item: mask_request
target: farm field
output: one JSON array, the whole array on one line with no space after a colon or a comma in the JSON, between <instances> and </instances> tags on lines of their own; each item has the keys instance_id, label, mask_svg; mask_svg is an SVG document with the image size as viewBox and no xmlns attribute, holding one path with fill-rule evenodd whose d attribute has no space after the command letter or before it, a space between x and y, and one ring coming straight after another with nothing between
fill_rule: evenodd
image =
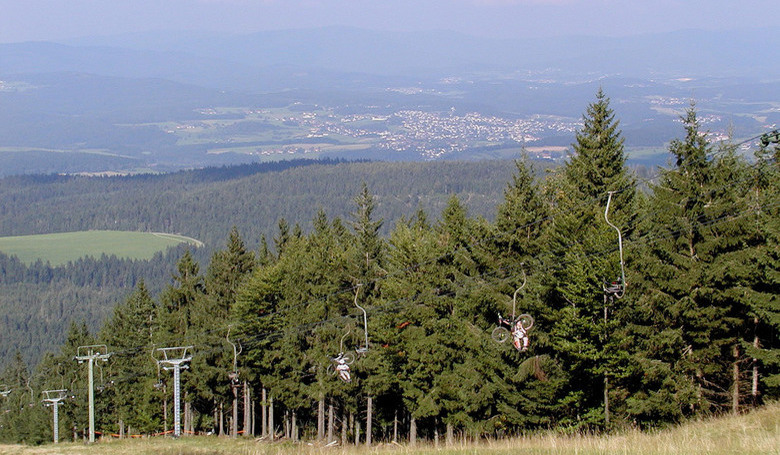
<instances>
[{"instance_id":1,"label":"farm field","mask_svg":"<svg viewBox=\"0 0 780 455\"><path fill-rule=\"evenodd\" d=\"M86 256L90 256L98 258L103 254L110 256L115 255L120 258L137 259L149 259L156 253L181 243L188 243L199 246L200 242L191 238L174 234L143 232L119 231L106 231L96 230L75 232L35 235L0 237L0 252L9 255L15 255L23 262L28 264L33 263L39 259L45 262L49 261L52 266L62 265Z\"/></svg>"},{"instance_id":2,"label":"farm field","mask_svg":"<svg viewBox=\"0 0 780 455\"><path fill-rule=\"evenodd\" d=\"M273 443L247 438L235 440L210 436L186 437L178 440L159 438L107 441L88 446L82 443L64 443L35 447L15 445L0 445L0 454L38 455L51 454L102 454L111 455L148 454L163 455L183 454L309 455L318 454L351 455L378 454L384 455L411 454L438 454L442 455L471 454L507 455L512 454L536 455L547 454L641 454L645 455L670 454L780 454L780 404L774 403L745 415L713 418L690 422L674 428L652 432L629 430L606 436L582 435L564 435L552 432L504 440L485 440L478 442L456 443L453 447L423 443L413 447L403 444L379 444L370 448L350 446L344 447L327 447L320 443L282 441Z\"/></svg>"}]
</instances>

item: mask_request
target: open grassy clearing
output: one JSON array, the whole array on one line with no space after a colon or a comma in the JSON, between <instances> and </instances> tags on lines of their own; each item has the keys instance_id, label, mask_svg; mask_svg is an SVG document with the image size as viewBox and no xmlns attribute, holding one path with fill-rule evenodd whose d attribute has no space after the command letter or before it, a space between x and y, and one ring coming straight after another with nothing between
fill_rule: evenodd
<instances>
[{"instance_id":1,"label":"open grassy clearing","mask_svg":"<svg viewBox=\"0 0 780 455\"><path fill-rule=\"evenodd\" d=\"M0 251L8 255L15 255L24 263L33 263L39 259L50 262L53 266L60 265L87 256L99 257L103 254L132 259L149 259L156 253L181 243L187 243L198 246L203 244L195 239L179 235L162 233L119 231L100 231L96 230L64 233L4 237L0 237Z\"/></svg>"},{"instance_id":2,"label":"open grassy clearing","mask_svg":"<svg viewBox=\"0 0 780 455\"><path fill-rule=\"evenodd\" d=\"M284 441L272 443L248 438L235 440L210 436L186 437L179 440L164 438L107 441L88 446L82 443L66 443L36 447L13 445L0 445L0 454L40 455L49 454L117 455L144 454L164 455L185 454L307 455L322 454L345 455L380 454L435 454L446 455L475 454L502 455L519 454L534 455L641 454L645 455L666 454L780 454L780 404L775 403L757 411L741 416L730 416L691 422L678 427L656 432L641 432L631 430L608 436L543 434L505 440L458 443L452 447L438 446L429 443L412 446L393 444L380 444L370 448L350 446L342 447L303 442L295 443Z\"/></svg>"}]
</instances>

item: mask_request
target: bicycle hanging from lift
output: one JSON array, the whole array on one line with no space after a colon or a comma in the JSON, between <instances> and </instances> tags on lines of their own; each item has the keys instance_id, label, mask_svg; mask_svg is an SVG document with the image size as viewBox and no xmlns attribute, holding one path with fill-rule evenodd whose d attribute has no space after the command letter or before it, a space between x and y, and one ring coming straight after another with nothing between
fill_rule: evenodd
<instances>
[{"instance_id":1,"label":"bicycle hanging from lift","mask_svg":"<svg viewBox=\"0 0 780 455\"><path fill-rule=\"evenodd\" d=\"M519 291L523 289L527 282L526 276L521 263L521 268L523 275L523 282L521 286L514 291L513 298L513 305L512 312L509 318L503 318L499 312L498 317L499 326L493 329L491 336L496 342L503 343L512 337L512 344L520 352L526 351L529 347L530 343L528 332L534 325L534 319L530 314L524 313L516 316L516 302Z\"/></svg>"}]
</instances>

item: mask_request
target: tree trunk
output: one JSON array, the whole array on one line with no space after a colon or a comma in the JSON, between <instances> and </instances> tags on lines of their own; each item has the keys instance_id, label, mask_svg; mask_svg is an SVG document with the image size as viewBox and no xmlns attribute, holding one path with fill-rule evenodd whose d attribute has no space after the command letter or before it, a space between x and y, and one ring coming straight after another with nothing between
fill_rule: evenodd
<instances>
[{"instance_id":1,"label":"tree trunk","mask_svg":"<svg viewBox=\"0 0 780 455\"><path fill-rule=\"evenodd\" d=\"M346 413L347 412L342 405L341 432L341 445L345 447L347 443L348 429L348 423Z\"/></svg>"},{"instance_id":2,"label":"tree trunk","mask_svg":"<svg viewBox=\"0 0 780 455\"><path fill-rule=\"evenodd\" d=\"M603 399L604 403L605 425L609 427L610 421L609 396L609 382L606 370L604 376L604 382ZM605 331L603 344L606 345L608 335L606 331L608 320L608 308L607 304L609 300L605 292L604 299L604 325Z\"/></svg>"},{"instance_id":3,"label":"tree trunk","mask_svg":"<svg viewBox=\"0 0 780 455\"><path fill-rule=\"evenodd\" d=\"M222 436L221 437L225 435L224 430L224 415L223 404L221 401L219 404L219 436Z\"/></svg>"},{"instance_id":4,"label":"tree trunk","mask_svg":"<svg viewBox=\"0 0 780 455\"><path fill-rule=\"evenodd\" d=\"M605 423L608 427L610 423L609 397L609 381L607 376L605 372L604 381L604 389L603 391L604 395L603 399L604 401Z\"/></svg>"},{"instance_id":5,"label":"tree trunk","mask_svg":"<svg viewBox=\"0 0 780 455\"><path fill-rule=\"evenodd\" d=\"M397 444L398 442L398 411L397 407L394 411L393 432L393 438L392 442Z\"/></svg>"},{"instance_id":6,"label":"tree trunk","mask_svg":"<svg viewBox=\"0 0 780 455\"><path fill-rule=\"evenodd\" d=\"M244 407L243 430L245 436L251 436L253 433L251 427L251 416L250 395L251 392L249 388L246 379L243 383L244 397Z\"/></svg>"},{"instance_id":7,"label":"tree trunk","mask_svg":"<svg viewBox=\"0 0 780 455\"><path fill-rule=\"evenodd\" d=\"M454 428L452 424L447 422L446 427L446 445L451 447L454 443Z\"/></svg>"},{"instance_id":8,"label":"tree trunk","mask_svg":"<svg viewBox=\"0 0 780 455\"><path fill-rule=\"evenodd\" d=\"M291 414L291 437L294 442L298 442L298 432L296 416L296 411L293 410Z\"/></svg>"},{"instance_id":9,"label":"tree trunk","mask_svg":"<svg viewBox=\"0 0 780 455\"><path fill-rule=\"evenodd\" d=\"M163 407L164 427L164 431L167 435L168 427L168 407L167 394L165 394L165 397L163 401ZM165 388L164 391L165 393Z\"/></svg>"},{"instance_id":10,"label":"tree trunk","mask_svg":"<svg viewBox=\"0 0 780 455\"><path fill-rule=\"evenodd\" d=\"M373 399L370 395L367 398L367 410L366 431L365 442L366 446L371 446L372 427L373 407Z\"/></svg>"},{"instance_id":11,"label":"tree trunk","mask_svg":"<svg viewBox=\"0 0 780 455\"><path fill-rule=\"evenodd\" d=\"M359 419L355 418L354 413L350 412L350 422L353 424L354 442L355 445L359 445L360 435L360 426Z\"/></svg>"},{"instance_id":12,"label":"tree trunk","mask_svg":"<svg viewBox=\"0 0 780 455\"><path fill-rule=\"evenodd\" d=\"M124 439L125 437L124 428L124 424L122 419L119 419L118 423L119 433L119 437L120 439Z\"/></svg>"},{"instance_id":13,"label":"tree trunk","mask_svg":"<svg viewBox=\"0 0 780 455\"><path fill-rule=\"evenodd\" d=\"M284 432L285 438L289 440L291 436L290 427L290 420L289 411L285 410L283 421L284 423Z\"/></svg>"},{"instance_id":14,"label":"tree trunk","mask_svg":"<svg viewBox=\"0 0 780 455\"><path fill-rule=\"evenodd\" d=\"M410 425L409 442L410 446L414 446L416 445L417 433L417 428L416 419L412 416L410 420Z\"/></svg>"},{"instance_id":15,"label":"tree trunk","mask_svg":"<svg viewBox=\"0 0 780 455\"><path fill-rule=\"evenodd\" d=\"M327 439L327 443L333 443L335 418L334 413L334 406L332 402L328 405L328 418Z\"/></svg>"},{"instance_id":16,"label":"tree trunk","mask_svg":"<svg viewBox=\"0 0 780 455\"><path fill-rule=\"evenodd\" d=\"M752 398L753 406L758 406L759 398L759 374L758 361L755 357L752 360L752 385L751 394ZM754 319L754 337L753 346L757 351L760 347L760 344L757 331L759 320L756 316Z\"/></svg>"},{"instance_id":17,"label":"tree trunk","mask_svg":"<svg viewBox=\"0 0 780 455\"><path fill-rule=\"evenodd\" d=\"M183 427L183 434L187 434L187 431L189 431L190 417L191 417L190 412L190 403L186 400L186 396L185 394L185 399L183 412L184 416Z\"/></svg>"},{"instance_id":18,"label":"tree trunk","mask_svg":"<svg viewBox=\"0 0 780 455\"><path fill-rule=\"evenodd\" d=\"M232 412L231 433L231 437L235 439L238 435L238 389L237 384L232 384L231 386L233 394Z\"/></svg>"},{"instance_id":19,"label":"tree trunk","mask_svg":"<svg viewBox=\"0 0 780 455\"><path fill-rule=\"evenodd\" d=\"M219 414L218 409L219 411L219 406L215 399L213 411L213 430L215 434L219 434L218 431Z\"/></svg>"},{"instance_id":20,"label":"tree trunk","mask_svg":"<svg viewBox=\"0 0 780 455\"><path fill-rule=\"evenodd\" d=\"M439 446L439 439L438 422L438 418L434 420L434 444L437 449Z\"/></svg>"},{"instance_id":21,"label":"tree trunk","mask_svg":"<svg viewBox=\"0 0 780 455\"><path fill-rule=\"evenodd\" d=\"M269 435L268 428L268 413L267 396L267 392L265 387L262 388L261 403L261 433L263 437L267 437Z\"/></svg>"},{"instance_id":22,"label":"tree trunk","mask_svg":"<svg viewBox=\"0 0 780 455\"><path fill-rule=\"evenodd\" d=\"M739 347L735 344L733 348L733 355L734 359L733 366L733 375L732 379L733 383L732 394L732 414L739 414L739 396L740 392L739 385L740 374L739 363Z\"/></svg>"},{"instance_id":23,"label":"tree trunk","mask_svg":"<svg viewBox=\"0 0 780 455\"><path fill-rule=\"evenodd\" d=\"M317 430L317 439L320 441L324 439L325 435L325 401L324 394L321 393L318 401Z\"/></svg>"},{"instance_id":24,"label":"tree trunk","mask_svg":"<svg viewBox=\"0 0 780 455\"><path fill-rule=\"evenodd\" d=\"M268 428L270 440L272 441L275 439L274 406L274 402L273 397L271 397L268 409Z\"/></svg>"}]
</instances>

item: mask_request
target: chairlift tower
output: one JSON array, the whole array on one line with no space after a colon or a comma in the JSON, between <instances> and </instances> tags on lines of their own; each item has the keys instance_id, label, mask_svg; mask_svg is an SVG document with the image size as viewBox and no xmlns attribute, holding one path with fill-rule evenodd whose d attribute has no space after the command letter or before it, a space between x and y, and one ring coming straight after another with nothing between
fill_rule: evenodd
<instances>
[{"instance_id":1,"label":"chairlift tower","mask_svg":"<svg viewBox=\"0 0 780 455\"><path fill-rule=\"evenodd\" d=\"M59 389L57 390L46 390L42 392L45 397L42 401L45 403L45 406L53 406L53 441L56 445L59 441L59 435L58 426L59 428L58 410L59 402L67 398L67 390L63 389Z\"/></svg>"},{"instance_id":2,"label":"chairlift tower","mask_svg":"<svg viewBox=\"0 0 780 455\"><path fill-rule=\"evenodd\" d=\"M187 350L192 348L192 346L180 347L158 348L157 351L161 353L163 358L156 361L166 370L173 370L174 374L174 437L181 437L180 412L180 373L181 369L187 369L188 365L182 365L189 361L193 358L187 355Z\"/></svg>"},{"instance_id":3,"label":"chairlift tower","mask_svg":"<svg viewBox=\"0 0 780 455\"><path fill-rule=\"evenodd\" d=\"M74 359L81 363L88 361L88 366L89 384L88 388L89 406L89 443L95 442L95 427L94 404L94 360L100 360L107 362L111 354L107 352L107 345L90 345L88 346L79 346L77 349L77 355Z\"/></svg>"}]
</instances>

